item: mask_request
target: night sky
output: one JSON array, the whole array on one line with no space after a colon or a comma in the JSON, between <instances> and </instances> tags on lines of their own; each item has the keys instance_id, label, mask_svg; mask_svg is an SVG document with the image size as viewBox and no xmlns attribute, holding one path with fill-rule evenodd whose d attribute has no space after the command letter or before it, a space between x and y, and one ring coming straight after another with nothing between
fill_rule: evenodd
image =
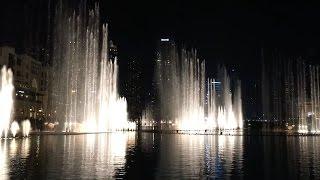
<instances>
[{"instance_id":1,"label":"night sky","mask_svg":"<svg viewBox=\"0 0 320 180\"><path fill-rule=\"evenodd\" d=\"M151 62L156 48L156 42L162 37L167 37L174 38L179 44L183 44L189 47L197 48L201 58L206 60L209 67L214 66L216 62L224 63L236 66L248 66L249 70L254 68L257 64L257 55L261 48L275 49L289 56L318 56L319 44L318 46L320 28L319 24L320 18L319 7L315 4L307 4L302 1L295 3L272 3L269 1L261 1L257 2L251 1L215 1L211 2L191 1L176 1L141 2L131 1L130 3L102 1L102 11L110 25L111 36L119 46L121 54L125 57L135 56L142 59L145 62Z\"/></svg>"},{"instance_id":2,"label":"night sky","mask_svg":"<svg viewBox=\"0 0 320 180\"><path fill-rule=\"evenodd\" d=\"M319 37L320 29L320 6L309 1L283 2L262 0L258 1L233 1L229 0L219 1L186 1L182 0L138 1L118 1L101 0L100 3L102 16L102 20L109 23L110 37L118 47L120 62L120 80L125 78L127 60L136 59L142 62L144 73L144 82L146 91L150 88L153 72L152 62L155 57L155 53L159 39L168 37L175 40L180 45L198 49L200 58L206 60L208 74L212 75L218 64L226 64L230 69L235 68L243 82L256 81L260 75L260 54L261 48L279 52L285 56L299 56L317 63L320 55ZM47 1L41 0L13 0L9 1L1 1L0 12L0 44L10 44L17 47L36 46L41 46L45 45L47 26Z\"/></svg>"}]
</instances>

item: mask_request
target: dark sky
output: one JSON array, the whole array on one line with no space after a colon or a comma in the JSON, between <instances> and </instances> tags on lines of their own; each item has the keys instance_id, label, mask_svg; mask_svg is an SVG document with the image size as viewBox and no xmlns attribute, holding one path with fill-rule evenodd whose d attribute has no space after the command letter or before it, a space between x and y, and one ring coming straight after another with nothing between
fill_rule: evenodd
<instances>
[{"instance_id":1,"label":"dark sky","mask_svg":"<svg viewBox=\"0 0 320 180\"><path fill-rule=\"evenodd\" d=\"M222 61L229 61L236 64L240 61L242 62L255 51L261 47L276 48L282 48L285 53L290 53L294 54L301 53L317 54L319 38L320 7L315 3L311 3L306 1L287 2L269 1L264 0L256 1L242 0L244 1L233 1L229 0L221 1L188 1L180 0L136 1L100 0L102 16L103 20L109 23L111 37L119 47L120 53L123 57L135 56L149 62L150 57L154 52L157 40L162 37L168 36L173 38L180 43L183 43L189 47L193 47L198 49L201 57L208 61L212 61L218 58ZM1 2L1 28L0 42L15 42L21 40L28 29L23 29L28 18L34 20L32 26L42 26L40 27L31 27L45 30L46 10L46 0L12 0Z\"/></svg>"},{"instance_id":2,"label":"dark sky","mask_svg":"<svg viewBox=\"0 0 320 180\"><path fill-rule=\"evenodd\" d=\"M252 1L222 1L216 1L209 3L201 3L201 1L162 1L146 3L133 1L129 3L124 3L120 1L101 1L102 11L110 25L111 31L119 41L127 37L130 44L132 39L134 44L157 39L163 34L168 34L176 37L177 40L181 40L200 49L204 48L204 51L220 48L224 50L235 47L237 48L250 47L263 44L267 46L276 47L286 46L295 47L306 47L306 45L300 45L297 43L307 43L311 46L317 41L316 37L319 31L318 22L320 17L319 8L315 4L297 3L271 3L268 1L260 1L257 4Z\"/></svg>"},{"instance_id":3,"label":"dark sky","mask_svg":"<svg viewBox=\"0 0 320 180\"><path fill-rule=\"evenodd\" d=\"M110 25L111 36L124 51L123 53L135 54L144 58L155 52L153 52L158 39L167 35L174 38L180 43L184 43L189 47L194 47L198 49L202 58L209 62L218 60L232 64L240 64L255 61L253 57L261 47L270 48L277 48L289 55L316 55L318 50L319 35L320 9L318 5L302 1L295 3L282 3L267 1L209 1L172 1L150 1L149 3L133 1L126 3L119 1L110 2L108 1L102 1L102 11Z\"/></svg>"},{"instance_id":4,"label":"dark sky","mask_svg":"<svg viewBox=\"0 0 320 180\"><path fill-rule=\"evenodd\" d=\"M320 6L315 3L311 3L306 1L287 2L259 0L260 1L241 0L233 1L229 0L217 1L208 1L163 0L146 2L140 1L130 1L126 3L122 1L101 1L102 11L110 26L111 36L119 46L121 60L130 58L131 56L143 60L147 75L152 73L151 63L154 58L158 40L163 37L167 37L174 38L179 44L183 44L189 47L197 48L201 58L206 60L208 74L211 75L216 69L218 63L227 64L231 68L235 68L243 82L243 85L250 89L261 74L260 50L263 48L269 52L277 51L285 56L300 56L318 61L320 48L319 44L320 40ZM147 84L150 84L151 75L145 76Z\"/></svg>"},{"instance_id":5,"label":"dark sky","mask_svg":"<svg viewBox=\"0 0 320 180\"><path fill-rule=\"evenodd\" d=\"M141 1L100 0L103 21L109 22L110 35L119 48L120 62L120 71L125 71L125 65L129 58L140 59L146 72L151 74L153 61L158 40L163 37L169 37L175 39L178 43L190 47L197 48L201 58L206 60L208 72L215 68L217 63L223 63L236 68L244 80L253 78L259 74L259 52L262 47L271 50L276 49L287 56L303 56L307 58L317 59L319 55L320 9L318 5L309 1L272 1L262 0L256 1L244 0L202 1L198 0L194 1L176 0ZM37 33L35 44L43 42L45 38L47 15L47 0L12 0L8 1L2 0L0 8L0 43L21 46L28 43L30 30ZM146 81L150 82L152 75L148 75Z\"/></svg>"}]
</instances>

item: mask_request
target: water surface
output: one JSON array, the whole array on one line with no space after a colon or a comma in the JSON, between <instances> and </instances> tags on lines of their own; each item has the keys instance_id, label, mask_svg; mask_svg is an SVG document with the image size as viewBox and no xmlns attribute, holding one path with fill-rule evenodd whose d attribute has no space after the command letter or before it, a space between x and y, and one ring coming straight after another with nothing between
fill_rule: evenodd
<instances>
[{"instance_id":1,"label":"water surface","mask_svg":"<svg viewBox=\"0 0 320 180\"><path fill-rule=\"evenodd\" d=\"M246 179L250 178L269 179L320 179L320 147L319 143L320 137L312 136L303 136L299 137L293 136L235 136L213 135L165 134L152 133L119 132L117 133L77 135L51 135L33 136L29 138L0 140L0 179L19 179L23 178L34 179L107 179L115 178L120 179L182 179L226 179Z\"/></svg>"}]
</instances>

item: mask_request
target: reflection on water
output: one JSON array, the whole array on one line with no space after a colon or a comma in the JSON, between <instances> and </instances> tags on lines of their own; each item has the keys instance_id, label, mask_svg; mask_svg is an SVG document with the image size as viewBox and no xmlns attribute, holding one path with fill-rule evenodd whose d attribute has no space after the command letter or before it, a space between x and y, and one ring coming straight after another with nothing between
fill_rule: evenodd
<instances>
[{"instance_id":1,"label":"reflection on water","mask_svg":"<svg viewBox=\"0 0 320 180\"><path fill-rule=\"evenodd\" d=\"M62 170L62 177L75 178L75 179L82 178L87 179L96 178L114 175L117 168L122 168L125 163L125 157L127 148L135 145L135 132L128 133L118 132L119 133L101 134L90 134L78 136L64 136L63 152L61 157L63 169Z\"/></svg>"},{"instance_id":2,"label":"reflection on water","mask_svg":"<svg viewBox=\"0 0 320 180\"><path fill-rule=\"evenodd\" d=\"M6 143L1 142L6 140L4 140L0 139L1 143L0 144L0 179L7 179L8 177L7 156L7 150Z\"/></svg>"},{"instance_id":3,"label":"reflection on water","mask_svg":"<svg viewBox=\"0 0 320 180\"><path fill-rule=\"evenodd\" d=\"M27 168L27 162L30 150L30 140L27 138L23 139L0 139L0 179L7 179L10 177L16 178L18 177L22 177L19 171Z\"/></svg>"},{"instance_id":4,"label":"reflection on water","mask_svg":"<svg viewBox=\"0 0 320 180\"><path fill-rule=\"evenodd\" d=\"M299 155L299 161L301 162L305 162L305 166L300 166L298 171L300 176L300 178L306 177L310 177L316 179L320 177L320 152L319 147L320 149L319 142L319 138L315 137L302 137L301 139Z\"/></svg>"},{"instance_id":5,"label":"reflection on water","mask_svg":"<svg viewBox=\"0 0 320 180\"><path fill-rule=\"evenodd\" d=\"M320 179L320 147L319 143L320 137L252 136L222 136L175 134L162 134L127 132L119 132L117 133L59 136L33 136L29 138L0 140L0 179L19 179L23 178L36 179L106 179L110 178L153 179L185 179L214 178L229 179L303 179L307 178Z\"/></svg>"},{"instance_id":6,"label":"reflection on water","mask_svg":"<svg viewBox=\"0 0 320 180\"><path fill-rule=\"evenodd\" d=\"M196 135L179 135L175 138L165 137L170 135L162 135L161 147L160 164L161 169L157 177L158 179L166 178L180 178L178 177L194 178L221 177L230 176L234 173L241 175L239 172L242 166L242 136L218 136ZM238 172L231 172L236 171Z\"/></svg>"}]
</instances>

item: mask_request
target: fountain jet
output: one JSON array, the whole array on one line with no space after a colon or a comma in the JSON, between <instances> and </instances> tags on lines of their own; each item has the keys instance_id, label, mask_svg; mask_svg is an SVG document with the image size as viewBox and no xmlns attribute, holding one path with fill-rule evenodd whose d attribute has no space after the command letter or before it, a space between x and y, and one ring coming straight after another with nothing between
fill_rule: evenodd
<instances>
[{"instance_id":1,"label":"fountain jet","mask_svg":"<svg viewBox=\"0 0 320 180\"><path fill-rule=\"evenodd\" d=\"M22 133L23 137L28 137L31 130L31 124L29 120L27 119L23 121L22 124Z\"/></svg>"},{"instance_id":2,"label":"fountain jet","mask_svg":"<svg viewBox=\"0 0 320 180\"><path fill-rule=\"evenodd\" d=\"M165 50L160 51L156 64L156 82L158 86L160 101L161 119L167 124L166 128L177 130L190 131L203 131L226 130L230 130L241 129L243 124L242 111L241 90L240 81L236 81L234 91L232 94L231 82L226 70L223 66L219 68L218 77L219 81L211 79L206 80L205 69L205 61L201 62L197 57L196 51L189 52L183 49L178 55L175 45L171 45L170 42L161 42L166 44ZM219 92L216 88L217 84L219 87Z\"/></svg>"},{"instance_id":3,"label":"fountain jet","mask_svg":"<svg viewBox=\"0 0 320 180\"><path fill-rule=\"evenodd\" d=\"M12 119L13 103L14 102L13 97L14 88L13 83L13 75L11 69L7 69L4 65L1 70L0 95L0 137L7 137L8 135L10 124Z\"/></svg>"},{"instance_id":4,"label":"fountain jet","mask_svg":"<svg viewBox=\"0 0 320 180\"><path fill-rule=\"evenodd\" d=\"M125 98L119 96L118 91L118 68L117 59L113 60L109 60L108 35L107 25L100 26L99 6L96 4L94 9L87 12L85 3L80 5L80 8L72 14L61 6L57 8L54 22L53 69L51 100L51 104L53 111L53 117L61 124L65 124L63 131L82 132L102 132L127 129L135 129L135 123L129 122L127 118L127 103Z\"/></svg>"}]
</instances>

